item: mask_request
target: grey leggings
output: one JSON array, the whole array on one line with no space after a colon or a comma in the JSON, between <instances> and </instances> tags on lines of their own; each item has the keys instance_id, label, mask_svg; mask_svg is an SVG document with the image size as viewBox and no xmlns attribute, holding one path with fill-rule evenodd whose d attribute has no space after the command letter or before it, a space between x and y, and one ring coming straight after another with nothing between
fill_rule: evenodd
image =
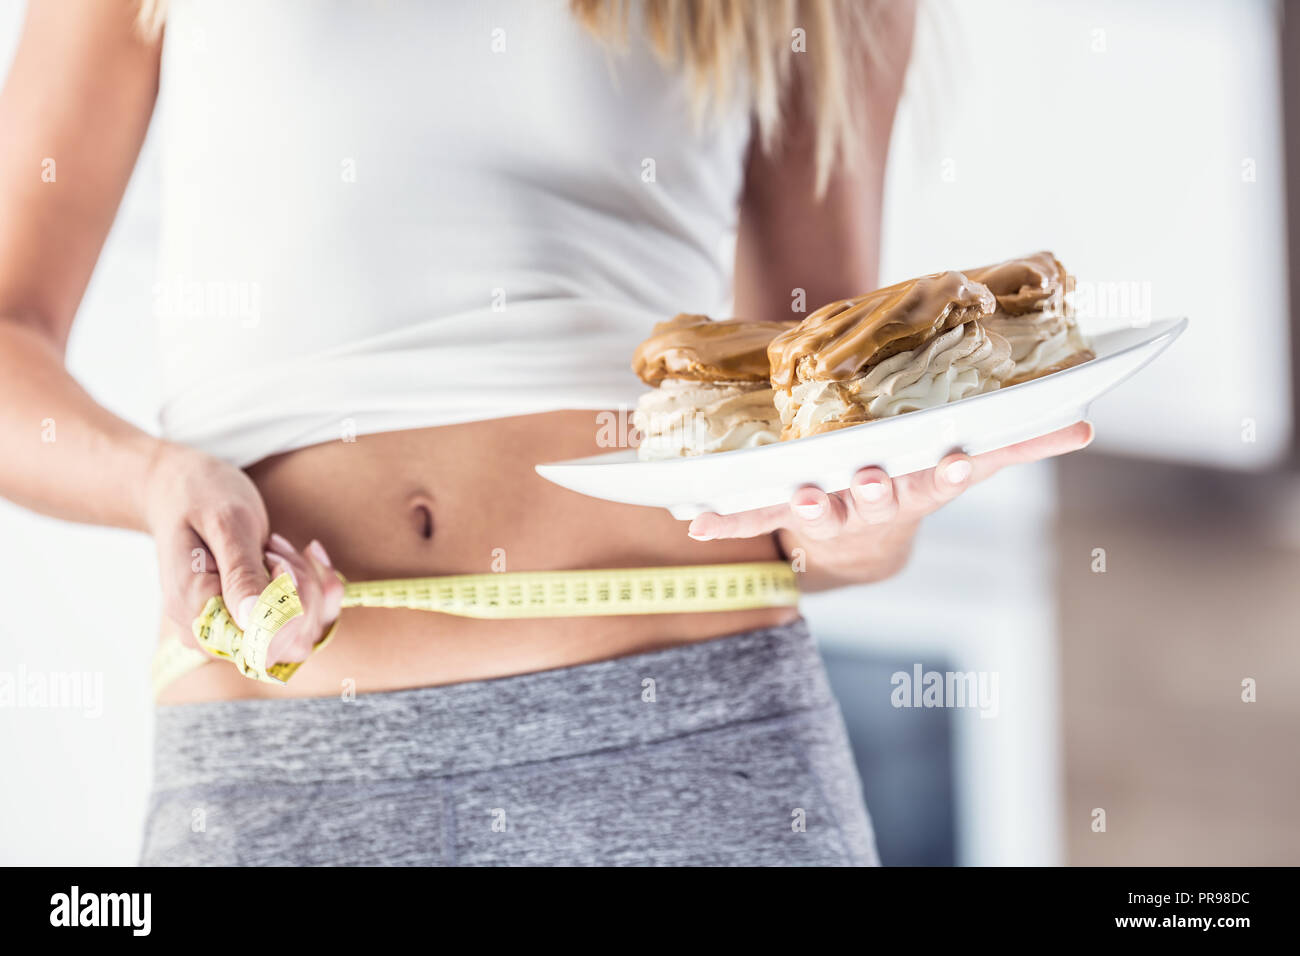
<instances>
[{"instance_id":1,"label":"grey leggings","mask_svg":"<svg viewBox=\"0 0 1300 956\"><path fill-rule=\"evenodd\" d=\"M801 621L663 651L509 678L355 697L224 702L164 707L157 709L154 780L141 861L144 865L771 865L858 865L879 862L842 720L813 641Z\"/></svg>"}]
</instances>

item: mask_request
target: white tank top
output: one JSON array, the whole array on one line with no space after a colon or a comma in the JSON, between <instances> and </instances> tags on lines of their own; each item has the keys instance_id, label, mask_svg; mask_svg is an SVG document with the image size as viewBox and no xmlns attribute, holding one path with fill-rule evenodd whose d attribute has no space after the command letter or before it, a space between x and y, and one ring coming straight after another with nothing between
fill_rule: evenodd
<instances>
[{"instance_id":1,"label":"white tank top","mask_svg":"<svg viewBox=\"0 0 1300 956\"><path fill-rule=\"evenodd\" d=\"M682 311L717 312L730 297L735 221L750 119L740 106L695 127L681 76L659 65L633 22L628 55L610 53L576 23L565 0L490 0L436 4L410 0L170 0L157 125L164 189L157 297L164 379L162 433L243 466L290 449L372 433L560 409L611 408L633 404L641 387L628 368L633 350L655 322Z\"/></svg>"}]
</instances>

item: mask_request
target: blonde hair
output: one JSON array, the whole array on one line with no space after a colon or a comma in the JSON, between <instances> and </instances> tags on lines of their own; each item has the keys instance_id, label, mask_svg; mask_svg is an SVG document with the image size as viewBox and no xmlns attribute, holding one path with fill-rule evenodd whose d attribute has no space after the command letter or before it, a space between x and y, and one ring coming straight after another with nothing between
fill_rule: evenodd
<instances>
[{"instance_id":1,"label":"blonde hair","mask_svg":"<svg viewBox=\"0 0 1300 956\"><path fill-rule=\"evenodd\" d=\"M854 161L864 128L865 73L871 62L887 52L878 48L872 27L886 0L570 0L571 9L588 30L603 40L622 43L626 36L631 5L642 6L646 36L655 52L668 66L682 65L689 80L696 115L713 105L725 105L738 93L737 75L747 80L746 93L765 149L771 149L784 122L793 114L807 116L815 133L816 194L822 195L835 164ZM905 60L908 51L896 51Z\"/></svg>"},{"instance_id":2,"label":"blonde hair","mask_svg":"<svg viewBox=\"0 0 1300 956\"><path fill-rule=\"evenodd\" d=\"M743 90L757 122L762 145L770 151L788 114L806 114L815 132L816 195L822 196L835 164L854 161L866 119L863 114L864 72L873 59L891 54L874 42L873 19L888 0L569 0L573 15L597 38L615 47L625 45L632 6L641 6L646 34L656 55L669 67L682 66L690 84L692 104L698 120L710 107L723 107L743 92L736 76L745 78ZM168 0L140 0L137 23L145 36L155 37L163 27ZM908 51L891 51L905 59Z\"/></svg>"}]
</instances>

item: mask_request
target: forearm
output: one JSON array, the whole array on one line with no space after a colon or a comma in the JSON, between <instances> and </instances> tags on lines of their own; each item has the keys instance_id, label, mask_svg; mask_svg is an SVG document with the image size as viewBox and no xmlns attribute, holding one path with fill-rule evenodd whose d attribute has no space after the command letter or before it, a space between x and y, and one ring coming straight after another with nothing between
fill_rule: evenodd
<instances>
[{"instance_id":1,"label":"forearm","mask_svg":"<svg viewBox=\"0 0 1300 956\"><path fill-rule=\"evenodd\" d=\"M39 324L0 316L0 466L0 496L32 510L62 519L141 530L145 530L144 491L150 466L163 443L100 406L66 373L60 348Z\"/></svg>"},{"instance_id":2,"label":"forearm","mask_svg":"<svg viewBox=\"0 0 1300 956\"><path fill-rule=\"evenodd\" d=\"M152 113L158 85L161 39L144 40L134 26L138 4L132 0L29 0L18 46L0 96L0 351L0 495L34 510L60 518L142 529L145 476L159 442L103 409L71 379L63 366L63 350L74 317L132 171Z\"/></svg>"}]
</instances>

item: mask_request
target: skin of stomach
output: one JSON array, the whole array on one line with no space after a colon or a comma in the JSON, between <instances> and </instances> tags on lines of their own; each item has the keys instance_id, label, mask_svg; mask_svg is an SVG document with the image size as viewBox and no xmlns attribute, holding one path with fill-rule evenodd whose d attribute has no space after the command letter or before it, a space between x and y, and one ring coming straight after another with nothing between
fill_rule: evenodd
<instances>
[{"instance_id":1,"label":"skin of stomach","mask_svg":"<svg viewBox=\"0 0 1300 956\"><path fill-rule=\"evenodd\" d=\"M264 497L272 528L301 549L314 537L322 542L340 573L354 581L492 571L494 558L504 558L506 571L609 568L742 562L780 559L773 538L696 542L666 510L620 504L583 496L543 480L532 469L536 463L600 454L596 411L564 411L456 425L358 436L355 441L320 444L266 459L247 469ZM311 657L284 687L252 681L224 662L212 662L174 681L158 700L163 704L254 698L335 696L352 686L358 694L489 679L563 667L661 649L788 622L798 617L793 607L731 612L491 621L403 609L345 608L334 642ZM161 639L176 640L177 625L163 621Z\"/></svg>"}]
</instances>

